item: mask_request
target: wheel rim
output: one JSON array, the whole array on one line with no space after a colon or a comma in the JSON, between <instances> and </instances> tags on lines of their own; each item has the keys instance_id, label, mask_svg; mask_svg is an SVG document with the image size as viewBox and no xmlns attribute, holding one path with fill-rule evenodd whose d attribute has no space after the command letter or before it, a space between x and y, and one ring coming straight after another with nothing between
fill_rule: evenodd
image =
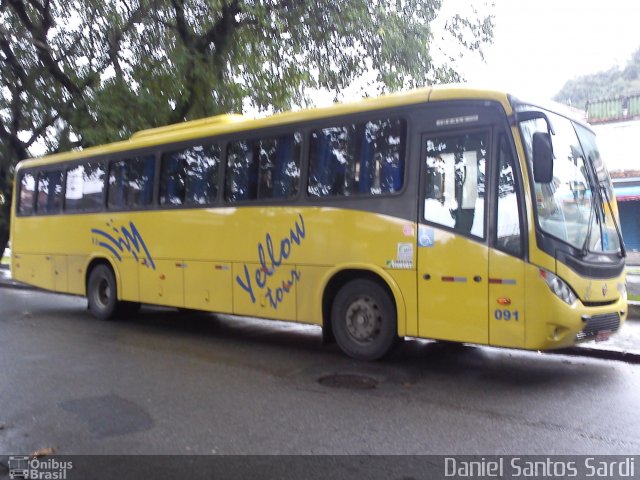
<instances>
[{"instance_id":1,"label":"wheel rim","mask_svg":"<svg viewBox=\"0 0 640 480\"><path fill-rule=\"evenodd\" d=\"M349 306L346 313L346 321L347 331L354 340L360 343L369 343L375 339L379 334L382 323L382 314L378 305L371 297L362 295L356 298Z\"/></svg>"},{"instance_id":2,"label":"wheel rim","mask_svg":"<svg viewBox=\"0 0 640 480\"><path fill-rule=\"evenodd\" d=\"M111 296L111 286L106 278L102 277L99 281L96 289L96 293L95 297L96 301L101 308L106 308L110 302Z\"/></svg>"}]
</instances>

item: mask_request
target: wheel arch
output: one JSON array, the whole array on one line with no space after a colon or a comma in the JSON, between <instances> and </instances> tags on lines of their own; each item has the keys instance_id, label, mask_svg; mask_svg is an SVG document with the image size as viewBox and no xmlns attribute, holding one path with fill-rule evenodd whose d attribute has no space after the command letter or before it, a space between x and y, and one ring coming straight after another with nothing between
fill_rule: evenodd
<instances>
[{"instance_id":1,"label":"wheel arch","mask_svg":"<svg viewBox=\"0 0 640 480\"><path fill-rule=\"evenodd\" d=\"M121 286L121 282L120 273L111 260L106 257L97 255L95 256L91 256L88 260L85 268L84 281L84 295L87 296L88 292L88 283L90 275L93 269L100 264L108 266L112 271L114 275L116 283L116 290L119 300L120 298L122 289Z\"/></svg>"},{"instance_id":2,"label":"wheel arch","mask_svg":"<svg viewBox=\"0 0 640 480\"><path fill-rule=\"evenodd\" d=\"M326 274L322 283L320 304L321 308L323 333L323 342L327 343L331 343L335 340L332 329L331 322L331 310L335 297L341 288L349 282L356 279L368 279L377 283L385 289L390 296L396 309L397 328L399 336L403 336L405 332L406 318L406 306L400 288L393 278L383 269L368 265L356 265L342 265L331 270Z\"/></svg>"}]
</instances>

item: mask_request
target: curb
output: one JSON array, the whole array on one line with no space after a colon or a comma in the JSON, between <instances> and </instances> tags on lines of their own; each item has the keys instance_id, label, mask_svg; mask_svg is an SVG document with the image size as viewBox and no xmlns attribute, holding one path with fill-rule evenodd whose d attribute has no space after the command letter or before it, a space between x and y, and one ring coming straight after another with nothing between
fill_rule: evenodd
<instances>
[{"instance_id":1,"label":"curb","mask_svg":"<svg viewBox=\"0 0 640 480\"><path fill-rule=\"evenodd\" d=\"M6 288L24 290L34 290L45 291L35 287L25 284L11 280L0 280L0 288Z\"/></svg>"},{"instance_id":2,"label":"curb","mask_svg":"<svg viewBox=\"0 0 640 480\"><path fill-rule=\"evenodd\" d=\"M578 357L585 357L609 360L613 360L620 361L632 364L640 364L640 352L633 352L617 350L608 350L585 347L573 347L571 348L558 350L546 352L546 353L559 354Z\"/></svg>"}]
</instances>

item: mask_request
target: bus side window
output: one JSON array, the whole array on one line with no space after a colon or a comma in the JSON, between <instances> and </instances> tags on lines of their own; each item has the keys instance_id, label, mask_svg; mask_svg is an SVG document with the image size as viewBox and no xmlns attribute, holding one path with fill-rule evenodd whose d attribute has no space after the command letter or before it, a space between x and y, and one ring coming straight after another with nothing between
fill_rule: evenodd
<instances>
[{"instance_id":1,"label":"bus side window","mask_svg":"<svg viewBox=\"0 0 640 480\"><path fill-rule=\"evenodd\" d=\"M134 207L147 206L151 204L153 199L153 188L155 169L155 158L153 154L141 157L136 157L132 159L112 162L110 167L109 178L108 203L109 208L118 209L125 207Z\"/></svg>"},{"instance_id":2,"label":"bus side window","mask_svg":"<svg viewBox=\"0 0 640 480\"><path fill-rule=\"evenodd\" d=\"M162 156L160 186L160 205L204 205L214 203L217 197L218 172L221 159L221 147L215 143L208 145L195 145L184 149L166 152Z\"/></svg>"},{"instance_id":3,"label":"bus side window","mask_svg":"<svg viewBox=\"0 0 640 480\"><path fill-rule=\"evenodd\" d=\"M298 132L294 134L250 140L245 140L231 143L228 148L228 165L226 183L226 199L230 202L252 200L290 198L296 195L299 189L300 171L301 136Z\"/></svg>"},{"instance_id":4,"label":"bus side window","mask_svg":"<svg viewBox=\"0 0 640 480\"><path fill-rule=\"evenodd\" d=\"M204 146L195 146L184 152L185 168L185 204L196 205L211 204L216 201L217 195L218 175L221 158L221 149L219 145L215 144Z\"/></svg>"},{"instance_id":5,"label":"bus side window","mask_svg":"<svg viewBox=\"0 0 640 480\"><path fill-rule=\"evenodd\" d=\"M313 131L311 135L308 193L313 196L334 196L377 195L397 192L402 189L404 176L403 142L406 125L405 120L385 118L362 123L331 127Z\"/></svg>"},{"instance_id":6,"label":"bus side window","mask_svg":"<svg viewBox=\"0 0 640 480\"><path fill-rule=\"evenodd\" d=\"M151 204L153 200L153 191L155 171L155 155L148 155L143 157L136 157L130 164L128 183L129 190L128 206L147 206Z\"/></svg>"},{"instance_id":7,"label":"bus side window","mask_svg":"<svg viewBox=\"0 0 640 480\"><path fill-rule=\"evenodd\" d=\"M522 243L520 226L519 205L518 193L519 189L518 184L518 178L516 174L514 159L505 133L501 133L499 138L498 165L498 180L497 184L498 192L496 247L506 252L516 256L522 256Z\"/></svg>"},{"instance_id":8,"label":"bus side window","mask_svg":"<svg viewBox=\"0 0 640 480\"><path fill-rule=\"evenodd\" d=\"M60 212L62 205L62 187L63 175L61 170L53 170L55 171L40 172L38 176L38 193L36 207L37 213L46 213L48 214Z\"/></svg>"},{"instance_id":9,"label":"bus side window","mask_svg":"<svg viewBox=\"0 0 640 480\"><path fill-rule=\"evenodd\" d=\"M300 171L301 134L296 133L292 135L285 135L269 139L258 140L257 145L259 160L259 170L258 199L264 199L276 198L285 199L297 195L299 189Z\"/></svg>"},{"instance_id":10,"label":"bus side window","mask_svg":"<svg viewBox=\"0 0 640 480\"><path fill-rule=\"evenodd\" d=\"M46 213L47 207L47 200L49 196L49 177L48 172L41 172L38 174L37 185L36 210L39 213Z\"/></svg>"},{"instance_id":11,"label":"bus side window","mask_svg":"<svg viewBox=\"0 0 640 480\"><path fill-rule=\"evenodd\" d=\"M104 194L104 181L105 171L102 165L98 162L88 162L69 169L67 170L67 174L65 197L65 209L68 211L97 211L102 209Z\"/></svg>"},{"instance_id":12,"label":"bus side window","mask_svg":"<svg viewBox=\"0 0 640 480\"><path fill-rule=\"evenodd\" d=\"M126 170L126 162L122 161L112 162L109 167L108 207L111 209L119 209L125 207L125 192Z\"/></svg>"},{"instance_id":13,"label":"bus side window","mask_svg":"<svg viewBox=\"0 0 640 480\"><path fill-rule=\"evenodd\" d=\"M161 167L160 192L160 205L182 205L185 200L186 163L183 157L184 151L177 151L162 154Z\"/></svg>"},{"instance_id":14,"label":"bus side window","mask_svg":"<svg viewBox=\"0 0 640 480\"><path fill-rule=\"evenodd\" d=\"M229 144L227 155L228 160L226 184L226 197L227 201L232 202L255 199L257 196L258 161L255 157L252 142L248 141L237 141Z\"/></svg>"},{"instance_id":15,"label":"bus side window","mask_svg":"<svg viewBox=\"0 0 640 480\"><path fill-rule=\"evenodd\" d=\"M485 184L486 157L488 142L488 132L479 132L426 138L426 174L424 208L424 219L453 229L464 234L484 238Z\"/></svg>"},{"instance_id":16,"label":"bus side window","mask_svg":"<svg viewBox=\"0 0 640 480\"><path fill-rule=\"evenodd\" d=\"M18 206L18 213L21 215L30 215L34 212L35 180L33 174L26 172L21 176L20 185L20 190Z\"/></svg>"}]
</instances>

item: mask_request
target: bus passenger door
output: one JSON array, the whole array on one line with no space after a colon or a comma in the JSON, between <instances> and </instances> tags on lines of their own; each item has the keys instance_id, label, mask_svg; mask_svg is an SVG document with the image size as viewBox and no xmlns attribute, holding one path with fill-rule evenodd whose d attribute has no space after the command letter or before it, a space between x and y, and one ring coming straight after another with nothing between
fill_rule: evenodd
<instances>
[{"instance_id":1,"label":"bus passenger door","mask_svg":"<svg viewBox=\"0 0 640 480\"><path fill-rule=\"evenodd\" d=\"M419 335L423 337L463 342L488 343L488 274L489 262L485 216L487 201L485 189L485 177L489 163L487 159L491 129L479 129L423 135L421 150L421 176L420 217L418 235L418 257Z\"/></svg>"},{"instance_id":2,"label":"bus passenger door","mask_svg":"<svg viewBox=\"0 0 640 480\"><path fill-rule=\"evenodd\" d=\"M525 285L524 240L522 197L521 178L517 163L514 160L515 154L505 130L499 130L495 137L497 167L494 171L492 193L494 201L490 202L493 207L491 234L489 266L489 341L491 345L514 347L524 347L525 337L525 313L524 309Z\"/></svg>"}]
</instances>

